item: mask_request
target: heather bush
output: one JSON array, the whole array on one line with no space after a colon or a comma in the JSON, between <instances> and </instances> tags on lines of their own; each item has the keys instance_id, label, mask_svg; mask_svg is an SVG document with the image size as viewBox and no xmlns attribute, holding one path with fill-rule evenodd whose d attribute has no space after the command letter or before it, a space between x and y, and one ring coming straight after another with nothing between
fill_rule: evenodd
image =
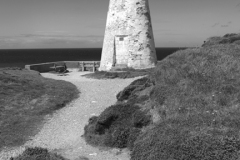
<instances>
[{"instance_id":1,"label":"heather bush","mask_svg":"<svg viewBox=\"0 0 240 160\"><path fill-rule=\"evenodd\" d=\"M117 94L117 96L116 96L118 101L122 101L132 99L137 97L137 94L138 92L143 90L153 85L148 77L145 77L141 78L132 82L129 86L125 87L122 91Z\"/></svg>"},{"instance_id":2,"label":"heather bush","mask_svg":"<svg viewBox=\"0 0 240 160\"><path fill-rule=\"evenodd\" d=\"M57 153L52 153L48 151L49 150L42 148L36 147L34 148L27 148L22 154L17 157L13 158L10 158L10 160L68 160L66 159L61 156L56 154Z\"/></svg>"},{"instance_id":3,"label":"heather bush","mask_svg":"<svg viewBox=\"0 0 240 160\"><path fill-rule=\"evenodd\" d=\"M86 141L90 144L96 146L103 146L110 147L125 148L127 147L131 149L133 146L133 144L139 134L142 127L147 126L150 122L150 117L143 113L138 106L132 106L129 104L118 104L111 106L106 109L97 117L93 117L89 119L89 124L85 126L84 131L85 131L84 136Z\"/></svg>"}]
</instances>

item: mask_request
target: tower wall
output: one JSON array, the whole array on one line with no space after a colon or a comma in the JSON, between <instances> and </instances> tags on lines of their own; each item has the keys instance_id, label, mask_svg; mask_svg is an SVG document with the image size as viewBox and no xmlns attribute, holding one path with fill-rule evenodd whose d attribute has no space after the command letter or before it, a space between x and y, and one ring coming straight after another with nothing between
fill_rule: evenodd
<instances>
[{"instance_id":1,"label":"tower wall","mask_svg":"<svg viewBox=\"0 0 240 160\"><path fill-rule=\"evenodd\" d=\"M101 62L99 70L109 70L113 67L118 65L118 63L126 62L126 67L131 67L137 69L149 68L154 67L157 61L154 41L148 0L110 0L109 8L106 27L103 47L102 52ZM123 46L125 48L119 48L119 46ZM124 49L127 53L123 53Z\"/></svg>"}]
</instances>

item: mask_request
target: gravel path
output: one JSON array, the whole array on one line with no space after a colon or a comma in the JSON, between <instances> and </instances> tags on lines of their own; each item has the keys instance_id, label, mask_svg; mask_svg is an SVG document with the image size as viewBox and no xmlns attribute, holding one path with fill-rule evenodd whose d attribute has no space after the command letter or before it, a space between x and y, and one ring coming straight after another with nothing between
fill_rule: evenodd
<instances>
[{"instance_id":1,"label":"gravel path","mask_svg":"<svg viewBox=\"0 0 240 160\"><path fill-rule=\"evenodd\" d=\"M2 151L0 154L0 159L3 160L10 155L16 155L20 153L24 150L24 146L35 146L44 147L54 151L58 153L71 160L130 160L129 152L125 150L120 151L116 149L108 150L100 149L92 147L86 144L84 140L81 136L84 132L84 127L88 122L89 118L94 115L98 115L107 107L115 103L116 101L116 94L133 81L138 78L127 79L99 80L85 78L80 75L87 74L85 73L71 71L67 76L58 76L54 74L47 73L41 74L45 77L49 78L65 80L70 82L77 86L80 91L80 97L69 104L64 108L56 112L53 116L48 118L41 131L22 147L6 151Z\"/></svg>"}]
</instances>

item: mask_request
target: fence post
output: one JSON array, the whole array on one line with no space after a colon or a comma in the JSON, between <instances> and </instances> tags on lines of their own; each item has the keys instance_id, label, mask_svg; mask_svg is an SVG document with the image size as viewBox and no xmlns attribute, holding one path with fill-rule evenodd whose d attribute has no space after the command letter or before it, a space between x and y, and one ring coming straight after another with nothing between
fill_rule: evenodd
<instances>
[{"instance_id":1,"label":"fence post","mask_svg":"<svg viewBox=\"0 0 240 160\"><path fill-rule=\"evenodd\" d=\"M95 72L95 60L93 63L93 72Z\"/></svg>"},{"instance_id":2,"label":"fence post","mask_svg":"<svg viewBox=\"0 0 240 160\"><path fill-rule=\"evenodd\" d=\"M83 61L81 65L82 67L82 72L84 72L84 63Z\"/></svg>"}]
</instances>

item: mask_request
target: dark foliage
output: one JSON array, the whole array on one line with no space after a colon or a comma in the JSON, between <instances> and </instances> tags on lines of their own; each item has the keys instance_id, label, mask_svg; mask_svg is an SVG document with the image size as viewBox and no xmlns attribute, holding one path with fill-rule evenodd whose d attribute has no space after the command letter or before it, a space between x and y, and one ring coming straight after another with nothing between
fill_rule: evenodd
<instances>
[{"instance_id":1,"label":"dark foliage","mask_svg":"<svg viewBox=\"0 0 240 160\"><path fill-rule=\"evenodd\" d=\"M144 90L144 89L153 85L148 77L144 77L134 81L122 91L117 94L117 96L116 96L118 101L122 101L132 99L137 97L137 93L140 91Z\"/></svg>"},{"instance_id":2,"label":"dark foliage","mask_svg":"<svg viewBox=\"0 0 240 160\"><path fill-rule=\"evenodd\" d=\"M49 150L42 148L37 147L33 148L28 148L19 156L14 158L10 158L10 160L68 160L66 159L61 156L56 154L57 153L52 153L48 151Z\"/></svg>"},{"instance_id":3,"label":"dark foliage","mask_svg":"<svg viewBox=\"0 0 240 160\"><path fill-rule=\"evenodd\" d=\"M132 106L128 104L118 104L109 107L101 113L99 117L93 117L89 120L89 124L85 127L85 131L84 136L87 142L93 145L110 147L114 147L123 148L127 147L131 149L133 146L133 144L139 134L142 127L147 126L150 122L150 117L143 113L138 106Z\"/></svg>"}]
</instances>

